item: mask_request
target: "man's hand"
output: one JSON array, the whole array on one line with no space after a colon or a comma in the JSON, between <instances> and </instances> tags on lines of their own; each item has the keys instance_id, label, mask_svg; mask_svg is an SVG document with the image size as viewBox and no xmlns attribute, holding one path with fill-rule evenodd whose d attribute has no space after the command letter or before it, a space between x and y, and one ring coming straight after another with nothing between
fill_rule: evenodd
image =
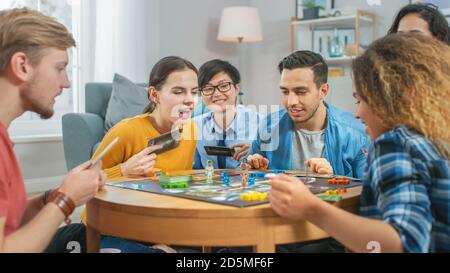
<instances>
[{"instance_id":1,"label":"man's hand","mask_svg":"<svg viewBox=\"0 0 450 273\"><path fill-rule=\"evenodd\" d=\"M106 174L101 170L102 164L101 160L94 165L91 165L91 160L84 163L71 170L64 179L59 189L59 191L65 194L69 197L74 201L76 206L79 206L84 204L96 195L98 191L102 189L106 181Z\"/></svg>"},{"instance_id":2,"label":"man's hand","mask_svg":"<svg viewBox=\"0 0 450 273\"><path fill-rule=\"evenodd\" d=\"M269 160L258 154L252 154L254 155L250 155L247 159L248 163L255 169L267 169L269 164Z\"/></svg>"},{"instance_id":3,"label":"man's hand","mask_svg":"<svg viewBox=\"0 0 450 273\"><path fill-rule=\"evenodd\" d=\"M320 174L333 174L333 169L330 163L324 158L312 158L304 163L305 167L309 168L314 172Z\"/></svg>"},{"instance_id":4,"label":"man's hand","mask_svg":"<svg viewBox=\"0 0 450 273\"><path fill-rule=\"evenodd\" d=\"M156 159L157 155L153 152L163 147L159 145L155 145L153 146L147 147L127 160L126 162L121 164L121 170L122 176L128 177L133 176L144 176L149 173L150 173L156 163Z\"/></svg>"}]
</instances>

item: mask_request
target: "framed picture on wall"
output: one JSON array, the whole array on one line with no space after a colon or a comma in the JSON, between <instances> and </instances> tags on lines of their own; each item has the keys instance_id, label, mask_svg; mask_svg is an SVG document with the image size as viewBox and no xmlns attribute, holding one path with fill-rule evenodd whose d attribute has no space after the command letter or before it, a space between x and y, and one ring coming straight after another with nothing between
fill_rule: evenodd
<instances>
[{"instance_id":1,"label":"framed picture on wall","mask_svg":"<svg viewBox=\"0 0 450 273\"><path fill-rule=\"evenodd\" d=\"M296 4L295 9L296 12L295 15L297 19L303 19L303 9L305 9L309 6L312 5L316 7L321 7L319 11L319 16L325 16L329 13L326 11L329 11L334 8L334 1L336 0L296 0Z\"/></svg>"}]
</instances>

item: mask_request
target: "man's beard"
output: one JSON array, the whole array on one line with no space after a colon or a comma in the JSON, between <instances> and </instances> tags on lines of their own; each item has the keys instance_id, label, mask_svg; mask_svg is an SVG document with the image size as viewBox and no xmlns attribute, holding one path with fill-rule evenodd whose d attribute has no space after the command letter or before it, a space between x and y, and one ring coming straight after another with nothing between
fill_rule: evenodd
<instances>
[{"instance_id":1,"label":"man's beard","mask_svg":"<svg viewBox=\"0 0 450 273\"><path fill-rule=\"evenodd\" d=\"M293 120L295 124L299 124L300 125L305 123L312 119L315 115L318 110L318 109L320 105L320 101L319 101L312 112L306 117L299 121L293 119Z\"/></svg>"},{"instance_id":2,"label":"man's beard","mask_svg":"<svg viewBox=\"0 0 450 273\"><path fill-rule=\"evenodd\" d=\"M41 119L47 119L51 118L54 114L54 110L52 105L45 105L41 102L36 97L30 96L30 93L39 88L37 83L35 79L37 77L33 77L33 78L30 83L29 83L20 90L20 94L22 102L24 106L25 110L29 111L34 112L39 115Z\"/></svg>"}]
</instances>

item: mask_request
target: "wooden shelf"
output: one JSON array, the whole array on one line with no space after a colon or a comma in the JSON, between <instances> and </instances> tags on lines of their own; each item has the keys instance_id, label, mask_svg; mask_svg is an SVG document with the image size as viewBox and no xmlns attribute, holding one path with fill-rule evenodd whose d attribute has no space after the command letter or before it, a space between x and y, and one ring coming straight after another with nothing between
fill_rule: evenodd
<instances>
[{"instance_id":1,"label":"wooden shelf","mask_svg":"<svg viewBox=\"0 0 450 273\"><path fill-rule=\"evenodd\" d=\"M356 9L355 14L332 17L327 17L309 20L298 20L292 17L290 24L290 44L291 52L300 48L314 50L316 41L315 40L315 35L316 31L329 31L334 29L339 30L354 29L354 38L350 43L357 45L361 45L361 38L367 40L367 34L370 35L365 44L368 44L376 39L377 20L375 14L364 10ZM346 65L352 61L353 57L344 56L339 58L327 58L327 63L337 65L342 64ZM301 40L299 35L308 35L301 39L307 43L301 44ZM362 53L362 50L358 47L355 53L358 55ZM368 34L365 28L370 28L370 32ZM364 28L364 35L362 35L362 28ZM324 52L321 48L319 51ZM306 45L310 42L310 46Z\"/></svg>"},{"instance_id":2,"label":"wooden shelf","mask_svg":"<svg viewBox=\"0 0 450 273\"><path fill-rule=\"evenodd\" d=\"M322 29L343 28L355 28L355 21L358 15L354 15L341 16L335 17L331 17L321 18L309 20L295 20L291 22L292 25L301 26L306 26L312 29L318 30ZM362 23L372 24L373 22L372 18L367 16L361 16L360 19Z\"/></svg>"},{"instance_id":3,"label":"wooden shelf","mask_svg":"<svg viewBox=\"0 0 450 273\"><path fill-rule=\"evenodd\" d=\"M357 56L343 56L341 57L328 58L326 59L325 60L328 65L339 64L351 63L356 57Z\"/></svg>"}]
</instances>

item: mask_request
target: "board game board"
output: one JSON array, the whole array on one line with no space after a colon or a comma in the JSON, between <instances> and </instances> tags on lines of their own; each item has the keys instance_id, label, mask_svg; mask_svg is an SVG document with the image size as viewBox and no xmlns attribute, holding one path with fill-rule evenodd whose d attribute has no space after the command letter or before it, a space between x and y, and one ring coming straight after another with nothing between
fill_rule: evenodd
<instances>
[{"instance_id":1,"label":"board game board","mask_svg":"<svg viewBox=\"0 0 450 273\"><path fill-rule=\"evenodd\" d=\"M147 180L124 182L108 182L107 185L133 190L173 196L237 207L241 208L251 206L268 203L268 199L257 201L247 201L241 200L241 194L246 193L255 192L266 193L270 191L269 180L263 176L269 172L265 172L249 171L250 177L254 177L254 185L243 188L240 180L239 171L232 170L226 171L216 171L213 183L208 185L205 181L205 175L196 173L192 175L192 181L188 183L187 188L162 188L157 181ZM349 184L345 185L329 185L328 180L332 177L323 175L308 175L308 182L303 172L285 171L286 174L297 177L303 181L314 194L318 194L323 193L329 190L334 190L340 188L348 188L362 185L357 180L350 178ZM220 175L224 173L229 177L229 185L224 185Z\"/></svg>"}]
</instances>

